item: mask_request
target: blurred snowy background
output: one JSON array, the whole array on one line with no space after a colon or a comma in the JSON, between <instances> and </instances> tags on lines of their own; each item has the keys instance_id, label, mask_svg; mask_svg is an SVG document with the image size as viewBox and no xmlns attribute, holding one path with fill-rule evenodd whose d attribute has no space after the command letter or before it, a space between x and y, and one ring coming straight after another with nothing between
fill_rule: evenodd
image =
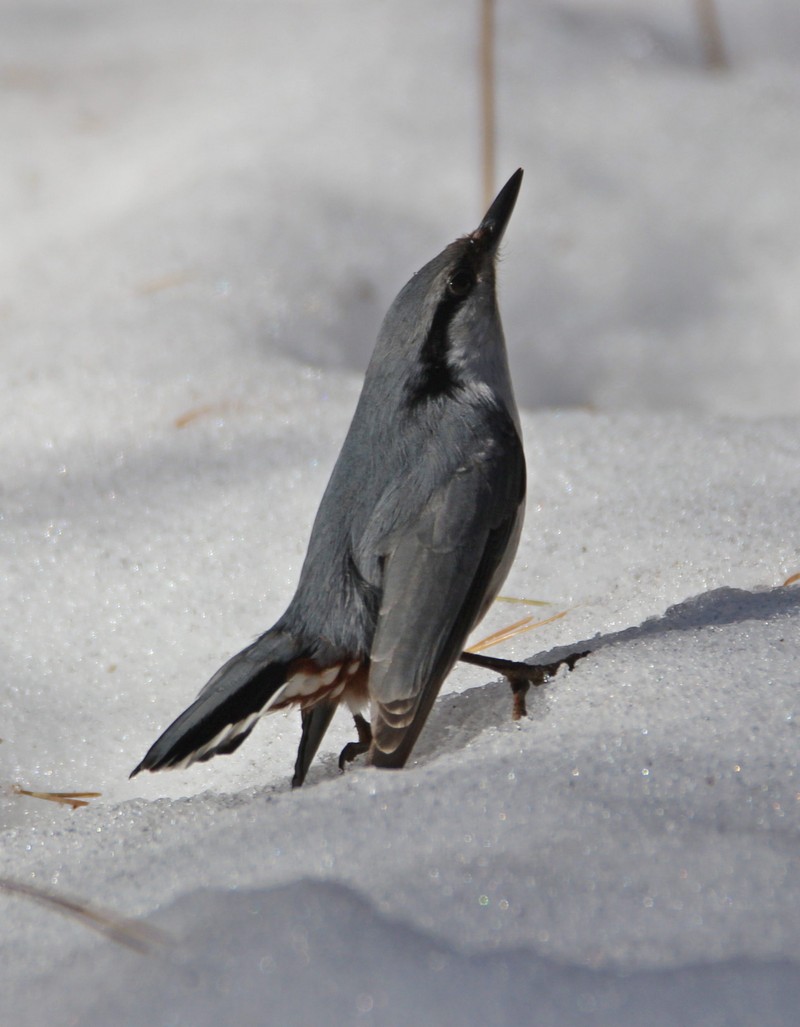
<instances>
[{"instance_id":1,"label":"blurred snowy background","mask_svg":"<svg viewBox=\"0 0 800 1027\"><path fill-rule=\"evenodd\" d=\"M714 71L704 61L695 3L648 0L497 0L498 180L523 165L527 177L503 248L501 302L530 461L529 516L506 594L550 600L567 615L492 652L522 659L591 637L601 650L531 698L529 720L512 725L506 686L466 667L452 673L407 772L391 775L356 767L340 779L334 757L353 732L344 715L301 793L288 788L299 730L294 718L268 718L236 755L178 774L126 780L128 771L219 664L280 615L296 582L312 518L345 431L382 315L410 274L480 218L477 61L478 4L299 0L0 0L0 575L4 674L0 684L0 876L157 923L173 940L147 955L131 952L22 897L0 893L2 1019L13 1024L413 1024L795 1024L800 997L800 908L798 727L800 589L782 583L800 570L800 189L800 9L794 0L717 0L728 67ZM89 807L74 811L14 793L14 789L103 792ZM485 632L520 615L498 603Z\"/></svg>"}]
</instances>

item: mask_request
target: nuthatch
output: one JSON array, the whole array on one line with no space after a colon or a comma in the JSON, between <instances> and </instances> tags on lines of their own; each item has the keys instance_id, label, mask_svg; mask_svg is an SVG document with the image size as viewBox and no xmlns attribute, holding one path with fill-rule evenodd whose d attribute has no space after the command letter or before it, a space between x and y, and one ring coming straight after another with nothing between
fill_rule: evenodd
<instances>
[{"instance_id":1,"label":"nuthatch","mask_svg":"<svg viewBox=\"0 0 800 1027\"><path fill-rule=\"evenodd\" d=\"M263 714L295 705L301 709L303 727L292 785L301 785L340 700L354 713L360 741L344 748L339 765L361 751L375 767L400 768L406 763L443 682L462 651L466 639L495 598L515 555L525 507L526 468L495 290L496 252L517 200L523 173L519 168L498 194L477 230L457 240L415 274L395 299L382 325L354 416L317 514L296 593L279 622L218 670L188 709L162 734L133 772L181 767L238 749ZM369 707L370 723L361 715Z\"/></svg>"}]
</instances>

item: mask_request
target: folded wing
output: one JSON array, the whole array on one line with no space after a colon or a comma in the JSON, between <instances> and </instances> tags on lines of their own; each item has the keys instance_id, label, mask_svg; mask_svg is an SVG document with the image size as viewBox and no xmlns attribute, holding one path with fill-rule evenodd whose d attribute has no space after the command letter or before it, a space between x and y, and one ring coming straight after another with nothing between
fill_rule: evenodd
<instances>
[{"instance_id":1,"label":"folded wing","mask_svg":"<svg viewBox=\"0 0 800 1027\"><path fill-rule=\"evenodd\" d=\"M384 550L382 599L372 648L369 687L372 704L373 764L392 768L405 764L444 679L460 654L470 632L496 596L515 553L524 510L525 466L521 443L515 425L504 411L487 411L487 431L451 442L451 450L463 455L444 485L431 493L423 510L388 534ZM424 465L416 472L425 477Z\"/></svg>"}]
</instances>

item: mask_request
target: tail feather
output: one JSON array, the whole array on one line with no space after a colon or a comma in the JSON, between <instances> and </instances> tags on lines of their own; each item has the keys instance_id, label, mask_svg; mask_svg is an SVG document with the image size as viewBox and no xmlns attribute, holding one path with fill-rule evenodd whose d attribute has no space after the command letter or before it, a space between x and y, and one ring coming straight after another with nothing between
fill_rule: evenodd
<instances>
[{"instance_id":1,"label":"tail feather","mask_svg":"<svg viewBox=\"0 0 800 1027\"><path fill-rule=\"evenodd\" d=\"M280 700L285 690L289 663L298 656L296 648L288 645L285 636L266 634L249 647L229 660L211 679L192 704L166 729L131 773L130 778L144 770L152 771L183 768L195 762L204 762L216 755L233 753L253 730L258 719Z\"/></svg>"}]
</instances>

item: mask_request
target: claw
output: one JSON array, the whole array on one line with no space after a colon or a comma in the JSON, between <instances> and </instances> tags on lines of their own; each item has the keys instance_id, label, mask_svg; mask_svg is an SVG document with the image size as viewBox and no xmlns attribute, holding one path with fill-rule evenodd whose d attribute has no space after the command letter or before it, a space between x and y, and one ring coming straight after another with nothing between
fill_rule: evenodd
<instances>
[{"instance_id":1,"label":"claw","mask_svg":"<svg viewBox=\"0 0 800 1027\"><path fill-rule=\"evenodd\" d=\"M561 666L567 666L569 670L573 669L576 662L589 654L591 649L580 652L572 653L561 659L548 664L530 664L523 662L501 659L485 656L467 651L460 656L461 661L495 671L506 677L509 682L513 695L512 720L518 720L527 716L525 697L531 685L539 686L555 674Z\"/></svg>"},{"instance_id":2,"label":"claw","mask_svg":"<svg viewBox=\"0 0 800 1027\"><path fill-rule=\"evenodd\" d=\"M345 764L351 762L358 756L368 752L372 741L372 733L370 724L361 714L354 714L354 721L358 735L358 741L348 743L342 750L339 757L338 764L340 771L344 772Z\"/></svg>"}]
</instances>

